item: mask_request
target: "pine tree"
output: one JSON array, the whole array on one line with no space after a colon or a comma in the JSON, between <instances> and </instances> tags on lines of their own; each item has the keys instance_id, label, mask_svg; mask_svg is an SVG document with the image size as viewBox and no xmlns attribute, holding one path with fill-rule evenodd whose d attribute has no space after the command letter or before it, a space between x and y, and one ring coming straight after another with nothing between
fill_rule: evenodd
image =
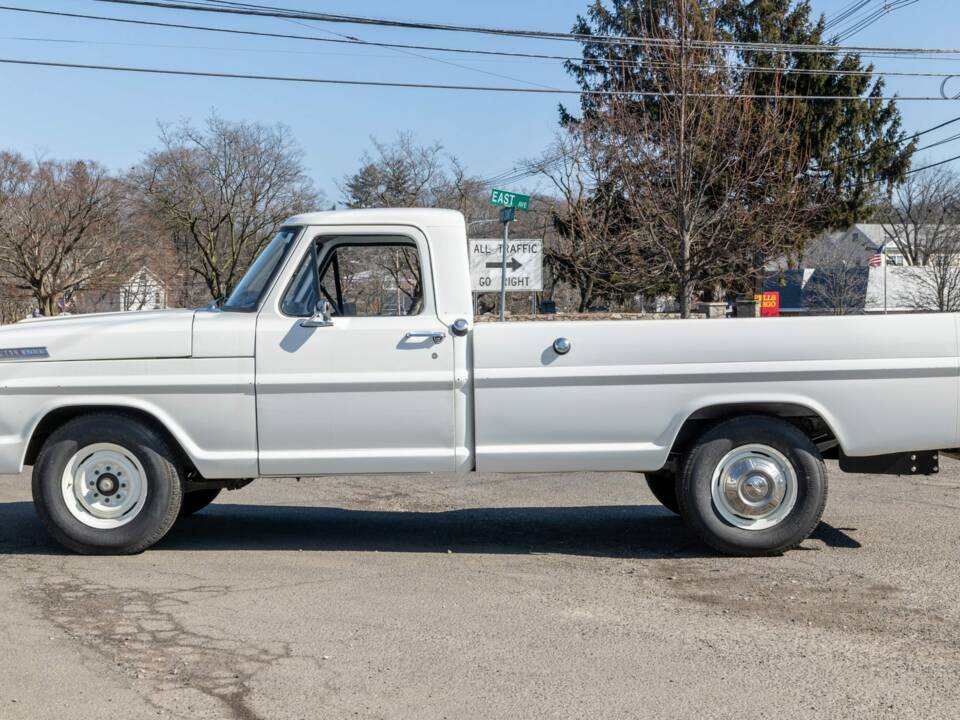
<instances>
[{"instance_id":1,"label":"pine tree","mask_svg":"<svg viewBox=\"0 0 960 720\"><path fill-rule=\"evenodd\" d=\"M858 100L798 100L791 107L793 139L807 161L804 178L808 195L817 194L816 210L806 216L806 231L811 233L869 219L878 193L903 181L917 143L903 133L900 113L894 100L882 100L885 84L857 54L837 52L817 53L735 49L724 55L739 83L734 89L759 95L858 96ZM612 0L609 4L595 0L572 28L575 33L598 38L582 42L582 60L567 62L567 69L584 90L641 90L662 86L662 68L643 43L601 41L599 36L638 37L678 33L677 17L683 12L688 28L708 26L712 36L731 41L830 46L823 17L813 21L809 0ZM597 118L605 113L608 102L603 96L582 95L580 117ZM637 98L635 111L656 116L659 102L656 97ZM579 120L561 106L561 122L568 124Z\"/></svg>"}]
</instances>

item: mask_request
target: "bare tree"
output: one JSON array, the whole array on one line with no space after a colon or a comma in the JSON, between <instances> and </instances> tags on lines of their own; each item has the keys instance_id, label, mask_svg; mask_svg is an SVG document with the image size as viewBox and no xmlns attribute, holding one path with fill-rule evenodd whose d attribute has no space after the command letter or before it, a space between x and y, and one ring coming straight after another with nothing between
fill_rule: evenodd
<instances>
[{"instance_id":1,"label":"bare tree","mask_svg":"<svg viewBox=\"0 0 960 720\"><path fill-rule=\"evenodd\" d=\"M124 237L121 221L121 189L101 165L91 162L28 161L18 154L2 153L0 157L0 272L15 288L31 294L40 313L50 316L69 308L72 296L80 290L108 285L124 267L123 253L118 252Z\"/></svg>"},{"instance_id":2,"label":"bare tree","mask_svg":"<svg viewBox=\"0 0 960 720\"><path fill-rule=\"evenodd\" d=\"M443 178L436 188L434 207L458 210L463 214L468 225L472 223L480 224L496 219L497 215L496 209L489 202L490 187L479 178L470 174L456 157L450 155L449 163Z\"/></svg>"},{"instance_id":3,"label":"bare tree","mask_svg":"<svg viewBox=\"0 0 960 720\"><path fill-rule=\"evenodd\" d=\"M848 315L862 313L865 305L869 273L869 268L862 260L862 251L857 245L849 243L835 243L827 247L822 248L816 268L803 289L804 304L809 312L816 314Z\"/></svg>"},{"instance_id":4,"label":"bare tree","mask_svg":"<svg viewBox=\"0 0 960 720\"><path fill-rule=\"evenodd\" d=\"M887 241L898 250L906 266L893 268L898 303L919 311L955 311L960 309L960 178L953 172L941 166L909 175L903 183L892 190L880 210L882 225Z\"/></svg>"},{"instance_id":5,"label":"bare tree","mask_svg":"<svg viewBox=\"0 0 960 720\"><path fill-rule=\"evenodd\" d=\"M12 279L0 277L0 325L16 322L28 316L32 309L37 306L31 295L18 288Z\"/></svg>"},{"instance_id":6,"label":"bare tree","mask_svg":"<svg viewBox=\"0 0 960 720\"><path fill-rule=\"evenodd\" d=\"M892 190L880 211L881 220L885 235L897 248L907 265L916 266L928 265L946 252L955 252L956 224L960 218L960 180L955 173L941 166L909 175L904 182Z\"/></svg>"},{"instance_id":7,"label":"bare tree","mask_svg":"<svg viewBox=\"0 0 960 720\"><path fill-rule=\"evenodd\" d=\"M416 207L448 208L460 211L468 222L496 217L488 201L489 188L482 180L470 174L455 156L445 154L443 146L438 143L427 145L419 144L411 132L400 132L393 142L387 144L372 137L373 152L363 152L358 170L340 181L344 205L351 208Z\"/></svg>"},{"instance_id":8,"label":"bare tree","mask_svg":"<svg viewBox=\"0 0 960 720\"><path fill-rule=\"evenodd\" d=\"M395 142L387 144L372 138L374 153L365 152L362 157L360 170L342 180L344 203L351 208L404 207L438 207L437 198L441 189L449 184L445 169L446 163L440 143L427 146L417 144L412 132L399 133Z\"/></svg>"},{"instance_id":9,"label":"bare tree","mask_svg":"<svg viewBox=\"0 0 960 720\"><path fill-rule=\"evenodd\" d=\"M937 251L931 254L926 265L895 268L894 272L903 276L901 294L906 305L917 311L953 312L960 311L960 235L957 226L952 225L950 231L938 233L939 239Z\"/></svg>"},{"instance_id":10,"label":"bare tree","mask_svg":"<svg viewBox=\"0 0 960 720\"><path fill-rule=\"evenodd\" d=\"M201 131L185 123L175 127L161 126L160 149L150 153L142 164L131 172L129 178L145 213L157 218L174 243L187 267L202 279L212 297L218 299L227 297L279 225L286 217L317 207L321 199L306 174L299 149L284 126L269 127L253 123L231 123L212 115Z\"/></svg>"},{"instance_id":11,"label":"bare tree","mask_svg":"<svg viewBox=\"0 0 960 720\"><path fill-rule=\"evenodd\" d=\"M530 168L538 172L550 182L558 197L549 207L557 236L545 248L545 255L558 280L576 288L579 296L578 312L584 312L601 299L622 301L645 286L640 274L643 267L635 267L636 273L621 273L622 257L629 249L623 230L622 199L613 187L606 153L599 144L601 137L587 120L580 124L561 132L540 160L527 163Z\"/></svg>"}]
</instances>

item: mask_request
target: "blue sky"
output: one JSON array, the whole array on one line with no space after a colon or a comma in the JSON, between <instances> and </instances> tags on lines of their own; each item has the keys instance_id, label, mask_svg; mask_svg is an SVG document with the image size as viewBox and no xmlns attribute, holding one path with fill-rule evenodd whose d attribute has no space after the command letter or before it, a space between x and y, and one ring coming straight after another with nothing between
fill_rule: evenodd
<instances>
[{"instance_id":1,"label":"blue sky","mask_svg":"<svg viewBox=\"0 0 960 720\"><path fill-rule=\"evenodd\" d=\"M226 119L288 124L301 146L312 176L331 202L341 199L335 181L355 169L372 135L385 141L408 129L424 143L438 142L463 161L471 172L486 177L510 168L519 159L539 155L556 129L558 101L576 105L576 97L306 85L176 77L139 76L74 70L0 65L0 80L5 106L0 115L0 148L59 158L91 158L119 171L137 162L157 141L157 121L202 120L213 109ZM469 67L464 69L386 49L130 26L0 11L0 57L246 73L484 85L533 84L567 88L573 85L558 62L421 53ZM6 5L331 37L340 32L369 41L433 44L576 55L576 44L318 23L308 27L280 19L226 18L199 13L130 8L85 0L9 0ZM486 0L482 2L350 0L262 0L287 7L412 20L567 31L588 0ZM849 41L865 45L948 47L959 45L960 1L923 0L884 18ZM949 103L901 103L907 129L913 132L960 114L960 101ZM960 58L936 60L877 59L879 69L960 73ZM891 78L889 88L903 95L937 95L939 79ZM934 161L960 154L960 141L926 151L921 158ZM849 4L850 0L815 0L815 8L829 14ZM954 125L924 138L927 143L960 132ZM27 38L95 41L91 44L15 39ZM511 190L531 190L531 181L523 181ZM484 73L511 76L509 80Z\"/></svg>"}]
</instances>

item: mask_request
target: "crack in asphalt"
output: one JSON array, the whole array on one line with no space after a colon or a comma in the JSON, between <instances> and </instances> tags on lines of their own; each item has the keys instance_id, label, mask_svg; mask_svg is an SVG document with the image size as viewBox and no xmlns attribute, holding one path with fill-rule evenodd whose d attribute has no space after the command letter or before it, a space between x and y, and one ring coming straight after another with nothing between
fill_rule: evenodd
<instances>
[{"instance_id":1,"label":"crack in asphalt","mask_svg":"<svg viewBox=\"0 0 960 720\"><path fill-rule=\"evenodd\" d=\"M158 693L191 688L213 699L225 708L235 720L264 720L250 705L250 682L254 675L268 666L291 656L289 644L280 642L257 646L245 640L227 639L208 629L202 632L185 627L177 618L175 610L204 597L218 597L231 591L229 587L218 585L204 585L160 591L119 588L83 580L66 574L54 577L40 577L32 591L33 599L49 621L71 637L109 659L119 671L130 677L149 682ZM148 702L160 709L162 705L155 697L147 697Z\"/></svg>"}]
</instances>

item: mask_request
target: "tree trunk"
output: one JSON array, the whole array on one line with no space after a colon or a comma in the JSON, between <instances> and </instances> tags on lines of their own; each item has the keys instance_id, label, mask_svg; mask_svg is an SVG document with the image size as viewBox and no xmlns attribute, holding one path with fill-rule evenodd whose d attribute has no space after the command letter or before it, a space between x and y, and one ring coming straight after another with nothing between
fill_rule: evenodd
<instances>
[{"instance_id":1,"label":"tree trunk","mask_svg":"<svg viewBox=\"0 0 960 720\"><path fill-rule=\"evenodd\" d=\"M52 316L56 315L56 302L54 297L45 295L39 293L35 293L35 297L37 301L39 311L41 315L48 316Z\"/></svg>"},{"instance_id":2,"label":"tree trunk","mask_svg":"<svg viewBox=\"0 0 960 720\"><path fill-rule=\"evenodd\" d=\"M578 312L583 313L587 311L591 304L593 297L594 278L587 274L581 276L578 289L580 294L580 301L578 307Z\"/></svg>"}]
</instances>

